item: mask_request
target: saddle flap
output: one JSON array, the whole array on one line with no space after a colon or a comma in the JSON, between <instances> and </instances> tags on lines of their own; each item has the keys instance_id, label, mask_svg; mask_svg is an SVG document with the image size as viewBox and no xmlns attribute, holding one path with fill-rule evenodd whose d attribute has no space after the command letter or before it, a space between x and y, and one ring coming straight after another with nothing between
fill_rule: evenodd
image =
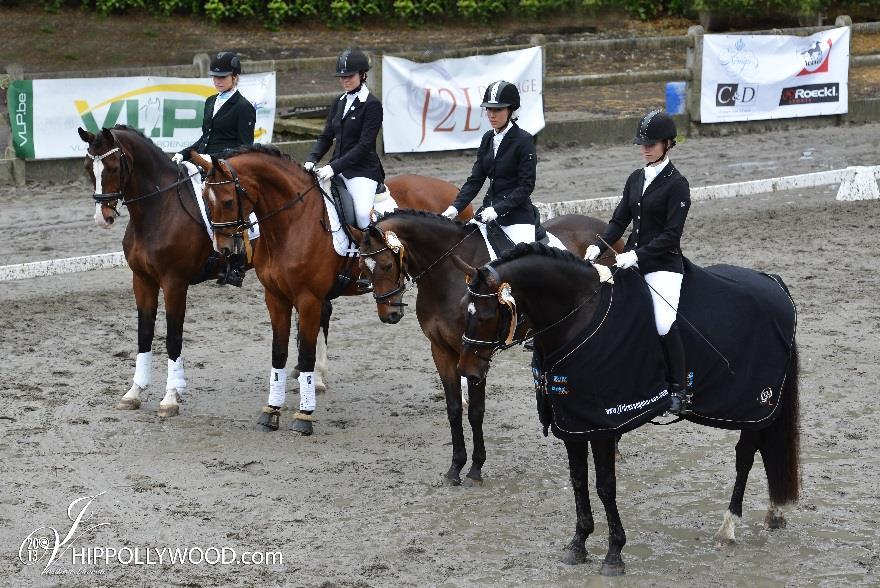
<instances>
[{"instance_id":1,"label":"saddle flap","mask_svg":"<svg viewBox=\"0 0 880 588\"><path fill-rule=\"evenodd\" d=\"M334 176L331 181L331 192L335 206L342 217L343 222L350 226L355 226L355 212L353 199L342 178L338 176Z\"/></svg>"}]
</instances>

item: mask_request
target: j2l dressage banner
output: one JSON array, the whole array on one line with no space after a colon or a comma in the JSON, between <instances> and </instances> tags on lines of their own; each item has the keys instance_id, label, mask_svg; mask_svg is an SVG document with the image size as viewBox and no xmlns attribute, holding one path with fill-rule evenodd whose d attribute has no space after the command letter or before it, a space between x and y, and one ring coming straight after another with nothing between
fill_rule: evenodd
<instances>
[{"instance_id":1,"label":"j2l dressage banner","mask_svg":"<svg viewBox=\"0 0 880 588\"><path fill-rule=\"evenodd\" d=\"M806 37L771 35L704 35L700 114L703 123L799 117L847 113L848 107L848 81L850 28L843 27L825 31Z\"/></svg>"},{"instance_id":2,"label":"j2l dressage banner","mask_svg":"<svg viewBox=\"0 0 880 588\"><path fill-rule=\"evenodd\" d=\"M13 81L8 90L8 107L15 151L19 158L44 159L82 156L88 147L77 134L78 126L95 133L103 127L110 128L117 124L125 124L139 129L166 152L175 152L192 144L200 137L205 98L217 92L209 79L141 77ZM241 75L238 90L256 107L255 141L271 142L275 113L275 72Z\"/></svg>"},{"instance_id":3,"label":"j2l dressage banner","mask_svg":"<svg viewBox=\"0 0 880 588\"><path fill-rule=\"evenodd\" d=\"M383 137L385 152L422 152L477 148L484 133L491 128L483 111L480 107L486 87L493 82L502 79L518 85L522 103L517 124L534 135L544 127L543 102L543 61L541 47L534 47L522 50L456 59L445 59L428 63L418 63L399 58L384 56L382 63L382 98L384 109Z\"/></svg>"}]
</instances>

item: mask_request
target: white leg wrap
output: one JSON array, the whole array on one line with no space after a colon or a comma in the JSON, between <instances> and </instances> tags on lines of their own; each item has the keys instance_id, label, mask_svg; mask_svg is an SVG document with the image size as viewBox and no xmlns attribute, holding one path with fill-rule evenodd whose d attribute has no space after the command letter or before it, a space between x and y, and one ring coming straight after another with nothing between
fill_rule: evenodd
<instances>
[{"instance_id":1,"label":"white leg wrap","mask_svg":"<svg viewBox=\"0 0 880 588\"><path fill-rule=\"evenodd\" d=\"M469 390L468 387L467 378L463 377L460 377L460 388L462 399L462 405L465 410L468 406L468 400L469 396L468 394Z\"/></svg>"},{"instance_id":2,"label":"white leg wrap","mask_svg":"<svg viewBox=\"0 0 880 588\"><path fill-rule=\"evenodd\" d=\"M181 356L175 361L168 359L168 370L167 375L166 390L176 389L182 391L187 387L184 371L184 366L182 356Z\"/></svg>"},{"instance_id":3,"label":"white leg wrap","mask_svg":"<svg viewBox=\"0 0 880 588\"><path fill-rule=\"evenodd\" d=\"M137 353L135 373L132 381L142 389L147 388L151 382L152 352Z\"/></svg>"},{"instance_id":4,"label":"white leg wrap","mask_svg":"<svg viewBox=\"0 0 880 588\"><path fill-rule=\"evenodd\" d=\"M270 374L269 395L267 405L280 407L284 404L286 397L286 385L287 375L285 369L280 369L270 368Z\"/></svg>"},{"instance_id":5,"label":"white leg wrap","mask_svg":"<svg viewBox=\"0 0 880 588\"><path fill-rule=\"evenodd\" d=\"M315 388L315 383L314 372L301 372L298 378L300 397L300 411L312 411L316 409Z\"/></svg>"}]
</instances>

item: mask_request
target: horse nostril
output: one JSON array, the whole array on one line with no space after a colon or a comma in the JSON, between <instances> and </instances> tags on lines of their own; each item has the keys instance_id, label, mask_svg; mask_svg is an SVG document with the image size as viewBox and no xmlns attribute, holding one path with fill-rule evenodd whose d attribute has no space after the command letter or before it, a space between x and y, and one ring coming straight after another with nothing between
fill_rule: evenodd
<instances>
[{"instance_id":1,"label":"horse nostril","mask_svg":"<svg viewBox=\"0 0 880 588\"><path fill-rule=\"evenodd\" d=\"M105 222L112 225L113 224L115 219L112 217L107 217L106 219L105 217Z\"/></svg>"},{"instance_id":2,"label":"horse nostril","mask_svg":"<svg viewBox=\"0 0 880 588\"><path fill-rule=\"evenodd\" d=\"M227 247L222 247L220 251L223 255L228 257L231 254L231 250Z\"/></svg>"}]
</instances>

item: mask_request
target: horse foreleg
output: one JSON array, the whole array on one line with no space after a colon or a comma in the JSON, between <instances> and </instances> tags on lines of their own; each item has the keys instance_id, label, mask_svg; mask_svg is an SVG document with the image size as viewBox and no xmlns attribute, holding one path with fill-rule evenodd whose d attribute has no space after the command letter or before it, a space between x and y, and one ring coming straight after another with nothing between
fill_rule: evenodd
<instances>
[{"instance_id":1,"label":"horse foreleg","mask_svg":"<svg viewBox=\"0 0 880 588\"><path fill-rule=\"evenodd\" d=\"M181 281L163 285L166 314L166 346L168 357L166 388L166 393L159 405L158 417L173 417L179 414L179 402L187 386L184 370L183 359L181 355L182 347L183 328L186 308L187 282Z\"/></svg>"},{"instance_id":2,"label":"horse foreleg","mask_svg":"<svg viewBox=\"0 0 880 588\"><path fill-rule=\"evenodd\" d=\"M298 377L300 398L299 410L295 414L291 429L303 435L311 435L313 431L313 413L316 408L316 383L315 379L316 349L320 329L322 306L322 301L308 294L299 299L297 306L299 315L298 334L298 365L300 372Z\"/></svg>"},{"instance_id":3,"label":"horse foreleg","mask_svg":"<svg viewBox=\"0 0 880 588\"><path fill-rule=\"evenodd\" d=\"M571 485L574 494L577 520L575 532L571 540L565 548L561 560L564 564L572 565L585 563L587 557L585 542L594 529L594 522L590 503L587 460L588 454L588 446L586 442L570 441L564 441L568 456Z\"/></svg>"},{"instance_id":4,"label":"horse foreleg","mask_svg":"<svg viewBox=\"0 0 880 588\"><path fill-rule=\"evenodd\" d=\"M270 290L265 289L265 299L272 327L272 354L269 378L269 393L266 406L262 409L256 425L257 430L270 432L279 430L281 409L286 399L286 385L287 375L285 369L288 356L288 350L292 312L292 306L288 301L274 295Z\"/></svg>"},{"instance_id":5,"label":"horse foreleg","mask_svg":"<svg viewBox=\"0 0 880 588\"><path fill-rule=\"evenodd\" d=\"M736 475L733 491L728 509L725 513L722 524L714 536L715 547L723 547L735 544L735 532L742 516L742 505L748 477L754 462L754 456L758 448L759 432L743 431L736 446L736 455L735 459Z\"/></svg>"},{"instance_id":6,"label":"horse foreleg","mask_svg":"<svg viewBox=\"0 0 880 588\"><path fill-rule=\"evenodd\" d=\"M472 381L467 383L467 388L469 400L467 404L468 410L468 419L472 430L473 442L472 465L466 477L472 484L481 485L483 480L481 471L486 459L486 452L483 431L483 424L485 409L485 390L486 380L476 383Z\"/></svg>"},{"instance_id":7,"label":"horse foreleg","mask_svg":"<svg viewBox=\"0 0 880 588\"><path fill-rule=\"evenodd\" d=\"M452 462L449 469L444 476L444 481L452 486L461 484L460 473L467 461L467 455L464 439L462 418L463 412L460 379L456 366L458 361L458 355L447 348L432 341L431 348L434 361L443 385L448 419L450 425L453 451Z\"/></svg>"},{"instance_id":8,"label":"horse foreleg","mask_svg":"<svg viewBox=\"0 0 880 588\"><path fill-rule=\"evenodd\" d=\"M615 443L613 438L601 440L595 440L591 443L593 449L597 491L605 509L609 530L609 548L603 563L601 570L602 575L611 576L623 575L625 571L625 566L622 558L621 551L627 541L616 503Z\"/></svg>"},{"instance_id":9,"label":"horse foreleg","mask_svg":"<svg viewBox=\"0 0 880 588\"><path fill-rule=\"evenodd\" d=\"M158 303L158 285L152 280L137 273L133 273L133 288L136 300L138 323L138 351L132 387L121 399L115 408L122 410L137 410L141 404L141 395L151 383L152 357L151 347L154 335Z\"/></svg>"},{"instance_id":10,"label":"horse foreleg","mask_svg":"<svg viewBox=\"0 0 880 588\"><path fill-rule=\"evenodd\" d=\"M321 320L320 324L321 328L317 340L315 371L315 389L318 394L326 392L325 378L327 373L327 349L329 329L329 323L332 312L332 303L326 299L322 304Z\"/></svg>"}]
</instances>

